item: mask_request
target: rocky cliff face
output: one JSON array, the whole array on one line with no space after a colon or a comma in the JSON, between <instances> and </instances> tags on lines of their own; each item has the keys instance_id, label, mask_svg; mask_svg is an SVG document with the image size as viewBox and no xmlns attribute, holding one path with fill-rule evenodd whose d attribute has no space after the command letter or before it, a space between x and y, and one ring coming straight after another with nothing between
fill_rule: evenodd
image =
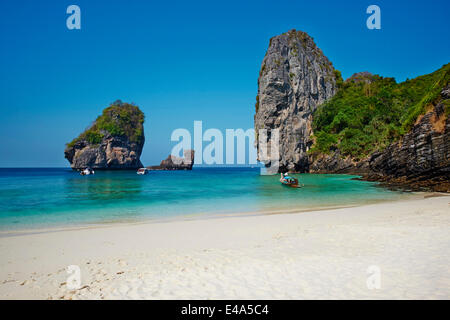
<instances>
[{"instance_id":1,"label":"rocky cliff face","mask_svg":"<svg viewBox=\"0 0 450 320\"><path fill-rule=\"evenodd\" d=\"M117 101L104 110L102 115L95 121L93 125L70 143L67 146L65 150L65 157L70 163L72 169L77 170L89 167L95 169L136 169L142 167L140 157L143 147L145 141L143 128L144 116L137 106Z\"/></svg>"},{"instance_id":2,"label":"rocky cliff face","mask_svg":"<svg viewBox=\"0 0 450 320\"><path fill-rule=\"evenodd\" d=\"M450 192L450 122L444 106L443 101L450 99L450 84L442 90L440 101L436 104L424 115L419 117L411 130L399 141L388 146L385 150L373 153L368 158L361 161L353 161L350 157L342 158L338 150L329 155L323 154L311 161L310 172L315 173L341 173L360 174L369 180L386 182L390 184L408 185L414 189L430 189L442 192Z\"/></svg>"},{"instance_id":3,"label":"rocky cliff face","mask_svg":"<svg viewBox=\"0 0 450 320\"><path fill-rule=\"evenodd\" d=\"M321 154L318 156L310 156L309 160L310 162L310 173L329 173L352 174L368 174L371 172L368 160L359 161L355 161L350 157L343 157L338 149L330 154Z\"/></svg>"},{"instance_id":4,"label":"rocky cliff face","mask_svg":"<svg viewBox=\"0 0 450 320\"><path fill-rule=\"evenodd\" d=\"M402 140L397 143L391 144L385 151L373 153L368 161L371 173L368 178L373 180L390 181L401 183L407 183L418 188L425 187L438 191L446 192L450 192L450 122L443 103L439 102L428 112L417 120L411 131L404 136ZM450 86L448 85L441 93L442 101L450 99Z\"/></svg>"},{"instance_id":5,"label":"rocky cliff face","mask_svg":"<svg viewBox=\"0 0 450 320\"><path fill-rule=\"evenodd\" d=\"M270 140L270 130L279 129L280 171L289 171L304 172L309 170L309 164L307 152L312 144L310 138L312 131L311 126L312 114L320 104L334 95L336 91L336 79L337 75L331 63L316 45L311 37L300 31L292 30L271 39L269 47L263 60L258 81L258 93L255 107L256 111L254 119L256 134L256 145L259 153L260 145L258 139L258 129L267 129L269 133L267 136Z\"/></svg>"},{"instance_id":6,"label":"rocky cliff face","mask_svg":"<svg viewBox=\"0 0 450 320\"><path fill-rule=\"evenodd\" d=\"M106 134L100 144L92 144L85 140L80 141L75 143L74 147L66 148L65 153L65 158L71 163L71 168L77 170L89 167L95 169L134 169L141 168L142 164L139 158L141 154L143 146L143 142L139 144L131 142L125 137L116 137Z\"/></svg>"}]
</instances>

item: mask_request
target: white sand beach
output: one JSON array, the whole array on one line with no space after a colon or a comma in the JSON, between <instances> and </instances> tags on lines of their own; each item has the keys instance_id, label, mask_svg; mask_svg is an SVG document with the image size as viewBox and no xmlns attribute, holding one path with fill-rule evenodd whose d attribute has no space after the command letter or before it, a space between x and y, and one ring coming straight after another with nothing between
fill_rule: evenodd
<instances>
[{"instance_id":1,"label":"white sand beach","mask_svg":"<svg viewBox=\"0 0 450 320\"><path fill-rule=\"evenodd\" d=\"M389 202L349 208L297 213L154 223L120 224L20 235L2 234L0 241L0 299L261 299L450 299L450 196L436 196L413 200ZM66 269L70 265L78 265L81 270L81 289L68 289L66 283L68 276ZM380 287L368 289L367 278L375 275L367 270L379 270Z\"/></svg>"}]
</instances>

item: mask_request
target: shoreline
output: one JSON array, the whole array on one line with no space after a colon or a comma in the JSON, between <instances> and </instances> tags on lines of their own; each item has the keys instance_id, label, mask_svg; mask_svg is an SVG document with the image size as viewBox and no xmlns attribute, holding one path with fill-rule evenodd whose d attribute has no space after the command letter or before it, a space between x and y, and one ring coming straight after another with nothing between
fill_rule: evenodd
<instances>
[{"instance_id":1,"label":"shoreline","mask_svg":"<svg viewBox=\"0 0 450 320\"><path fill-rule=\"evenodd\" d=\"M157 223L123 224L102 228L89 228L47 233L20 235L0 238L0 298L5 299L422 299L450 299L450 231L450 196L441 196L386 202L356 207L315 211L299 214L283 214L248 216ZM368 266L380 266L382 277L380 290L369 290L366 284ZM77 264L81 271L81 288L68 289L66 267Z\"/></svg>"},{"instance_id":2,"label":"shoreline","mask_svg":"<svg viewBox=\"0 0 450 320\"><path fill-rule=\"evenodd\" d=\"M296 214L321 211L360 207L382 203L387 203L420 199L430 197L450 196L446 193L427 191L405 191L406 194L399 199L367 200L364 202L354 204L303 208L284 208L277 210L266 210L243 212L235 212L215 214L216 213L196 213L184 215L168 217L150 218L145 218L133 220L107 220L96 222L92 222L68 224L64 224L49 226L37 226L33 228L22 228L10 230L0 230L0 238L25 235L47 233L70 231L88 229L105 228L123 225L132 225L149 224L168 223L180 221L189 221L244 217L253 216L260 216L286 214Z\"/></svg>"}]
</instances>

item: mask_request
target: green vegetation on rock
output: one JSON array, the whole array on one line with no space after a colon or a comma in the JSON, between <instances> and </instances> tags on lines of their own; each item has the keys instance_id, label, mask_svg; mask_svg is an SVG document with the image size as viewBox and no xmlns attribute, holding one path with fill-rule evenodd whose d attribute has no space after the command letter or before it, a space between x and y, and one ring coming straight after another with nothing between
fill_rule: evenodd
<instances>
[{"instance_id":1,"label":"green vegetation on rock","mask_svg":"<svg viewBox=\"0 0 450 320\"><path fill-rule=\"evenodd\" d=\"M337 82L339 90L336 95L317 109L313 117L313 125L315 143L310 153L327 153L339 149L343 156L350 156L356 160L360 160L377 150L382 150L391 143L398 140L411 129L418 117L426 112L428 107L438 102L441 90L450 82L450 64L446 64L440 69L432 73L399 83L392 78L385 78L365 72L356 74L344 82L339 77L336 70ZM442 101L448 116L449 101Z\"/></svg>"},{"instance_id":2,"label":"green vegetation on rock","mask_svg":"<svg viewBox=\"0 0 450 320\"><path fill-rule=\"evenodd\" d=\"M112 136L126 136L132 142L140 143L143 138L143 132L144 114L137 106L117 100L104 110L102 114L96 120L91 127L86 130L71 142L67 144L67 147L73 147L78 142L83 140L95 145L101 143L106 134L110 134Z\"/></svg>"}]
</instances>

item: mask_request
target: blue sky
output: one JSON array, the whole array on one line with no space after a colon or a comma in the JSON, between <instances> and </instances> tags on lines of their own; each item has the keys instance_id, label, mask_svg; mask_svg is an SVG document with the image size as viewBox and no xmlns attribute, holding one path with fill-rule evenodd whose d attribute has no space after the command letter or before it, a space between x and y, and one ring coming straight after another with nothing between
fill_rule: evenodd
<instances>
[{"instance_id":1,"label":"blue sky","mask_svg":"<svg viewBox=\"0 0 450 320\"><path fill-rule=\"evenodd\" d=\"M170 141L171 132L177 128L193 129L193 120L202 120L204 128L252 128L258 73L270 38L293 28L308 32L345 78L356 72L365 71L394 77L399 81L434 71L450 61L449 20L450 5L448 0L411 1L243 1L143 1L139 0L117 1L76 0L34 1L17 0L0 2L0 70L1 115L0 122L0 167L39 166L68 167L63 155L64 146L90 124L108 103L117 99L136 103L146 114L146 144L141 158L145 165L155 164L168 155L175 143ZM66 7L76 3L81 9L81 30L68 30L66 26ZM381 30L368 30L366 26L366 7L376 3L381 9Z\"/></svg>"}]
</instances>

